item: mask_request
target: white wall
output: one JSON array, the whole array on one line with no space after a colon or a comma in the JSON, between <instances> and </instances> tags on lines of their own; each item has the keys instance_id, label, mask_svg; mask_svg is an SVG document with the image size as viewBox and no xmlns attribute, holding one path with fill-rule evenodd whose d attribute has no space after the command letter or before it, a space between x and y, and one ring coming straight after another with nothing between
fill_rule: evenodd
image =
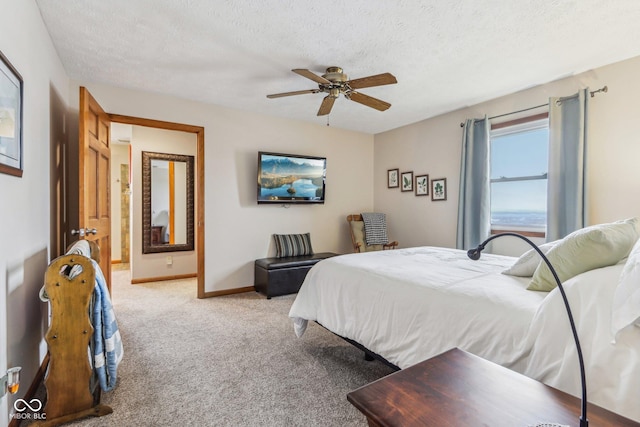
<instances>
[{"instance_id":1,"label":"white wall","mask_svg":"<svg viewBox=\"0 0 640 427\"><path fill-rule=\"evenodd\" d=\"M398 240L403 247L425 245L455 247L462 131L460 124L468 118L499 115L546 103L549 97L570 95L585 87L595 90L607 85L610 92L590 98L587 152L587 173L588 223L592 224L612 221L640 215L640 170L637 165L640 154L640 143L634 127L639 112L638 101L640 97L640 57L600 68L413 124L375 136L374 197L376 210L387 213L391 237ZM394 189L386 189L386 170L392 168L429 174L430 179L446 177L448 186L447 201L433 201ZM496 248L496 252L518 255L526 246L507 244L507 248ZM501 118L507 121L524 115L520 114ZM545 110L536 110L527 114L537 113Z\"/></svg>"},{"instance_id":2,"label":"white wall","mask_svg":"<svg viewBox=\"0 0 640 427\"><path fill-rule=\"evenodd\" d=\"M165 96L85 82L72 82L68 102L77 112L78 88L82 83L88 89L107 112L125 115L201 126L205 127L205 292L253 286L253 264L255 259L274 255L271 233L311 233L313 249L317 252L329 251L343 253L350 252L350 239L346 219L347 213L364 211L373 209L373 136L304 122L294 121L219 107ZM304 206L294 205L287 209L277 206L256 205L257 154L258 150L327 157L326 201L324 205ZM137 239L134 231L134 247Z\"/></svg>"},{"instance_id":3,"label":"white wall","mask_svg":"<svg viewBox=\"0 0 640 427\"><path fill-rule=\"evenodd\" d=\"M161 168L153 167L153 160L152 163L152 175L151 179L152 183L151 188L151 226L157 225L155 221L162 221L161 225L166 226L168 223L169 201L169 171L168 166L165 168ZM163 210L165 215L161 215Z\"/></svg>"},{"instance_id":4,"label":"white wall","mask_svg":"<svg viewBox=\"0 0 640 427\"><path fill-rule=\"evenodd\" d=\"M131 267L132 279L147 279L157 277L164 277L197 273L197 262L196 251L185 251L162 253L142 254L142 152L146 151L171 154L189 155L196 157L197 151L197 138L194 133L190 133L137 126L133 126L131 139L133 183L132 188L132 218ZM168 266L165 260L167 256L172 256L172 264ZM194 173L197 166L197 158L194 167ZM95 98L100 102L100 98Z\"/></svg>"},{"instance_id":5,"label":"white wall","mask_svg":"<svg viewBox=\"0 0 640 427\"><path fill-rule=\"evenodd\" d=\"M38 368L46 350L43 341L47 318L47 306L38 300L38 292L43 283L44 272L49 261L50 231L50 124L52 98L62 99L65 103L68 90L68 79L53 47L34 1L2 1L0 16L0 49L24 79L23 141L24 174L22 178L0 174L0 304L0 376L6 372L7 367L18 365L23 366L22 377L23 385L17 395L0 398L0 426L7 425L14 400L23 396Z\"/></svg>"}]
</instances>

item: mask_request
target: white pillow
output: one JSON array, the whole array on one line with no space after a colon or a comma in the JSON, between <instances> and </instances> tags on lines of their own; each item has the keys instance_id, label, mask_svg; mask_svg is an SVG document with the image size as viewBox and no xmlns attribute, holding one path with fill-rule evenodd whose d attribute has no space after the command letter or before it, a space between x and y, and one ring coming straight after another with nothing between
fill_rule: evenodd
<instances>
[{"instance_id":1,"label":"white pillow","mask_svg":"<svg viewBox=\"0 0 640 427\"><path fill-rule=\"evenodd\" d=\"M521 255L512 266L503 271L502 274L523 277L532 277L537 267L542 260L539 254L533 249L530 250ZM542 244L538 248L546 255L560 240L554 241Z\"/></svg>"},{"instance_id":2,"label":"white pillow","mask_svg":"<svg viewBox=\"0 0 640 427\"><path fill-rule=\"evenodd\" d=\"M612 331L615 336L619 331L634 323L640 327L640 240L638 240L632 249L621 274L619 282L615 291L612 308Z\"/></svg>"},{"instance_id":3,"label":"white pillow","mask_svg":"<svg viewBox=\"0 0 640 427\"><path fill-rule=\"evenodd\" d=\"M594 269L612 265L627 257L638 239L638 232L636 227L637 219L633 218L627 220L587 227L573 232L556 244L546 255L562 282L581 273ZM555 280L548 266L543 262L539 264L527 289L538 291L552 291L556 286Z\"/></svg>"}]
</instances>

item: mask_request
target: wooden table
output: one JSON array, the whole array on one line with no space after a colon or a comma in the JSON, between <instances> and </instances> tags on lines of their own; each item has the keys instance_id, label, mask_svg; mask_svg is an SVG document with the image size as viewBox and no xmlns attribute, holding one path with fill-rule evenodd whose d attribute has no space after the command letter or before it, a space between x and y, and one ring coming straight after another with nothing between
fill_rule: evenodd
<instances>
[{"instance_id":1,"label":"wooden table","mask_svg":"<svg viewBox=\"0 0 640 427\"><path fill-rule=\"evenodd\" d=\"M520 374L458 349L453 349L433 358L392 374L349 393L346 398L367 417L370 427L403 426L432 426L436 427L455 426L528 427L544 422L553 422L573 426L579 426L580 403L579 399ZM640 424L589 403L587 416L591 427L624 426L640 426Z\"/></svg>"}]
</instances>

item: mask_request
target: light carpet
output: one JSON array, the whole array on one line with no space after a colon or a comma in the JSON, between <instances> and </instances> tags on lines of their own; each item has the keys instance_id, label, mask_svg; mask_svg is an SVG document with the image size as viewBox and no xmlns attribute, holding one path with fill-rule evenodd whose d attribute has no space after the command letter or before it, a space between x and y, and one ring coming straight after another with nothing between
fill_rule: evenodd
<instances>
[{"instance_id":1,"label":"light carpet","mask_svg":"<svg viewBox=\"0 0 640 427\"><path fill-rule=\"evenodd\" d=\"M71 425L84 426L367 426L366 418L347 401L346 393L393 372L390 368L377 361L368 362L363 359L363 353L316 324L311 324L302 339L296 338L288 312L296 295L268 299L254 292L200 300L196 298L196 280L168 281L137 285L131 285L128 271L113 271L113 301L124 345L124 358L118 369L118 382L115 391L102 394L102 403L112 407L114 413L100 418L88 418Z\"/></svg>"}]
</instances>

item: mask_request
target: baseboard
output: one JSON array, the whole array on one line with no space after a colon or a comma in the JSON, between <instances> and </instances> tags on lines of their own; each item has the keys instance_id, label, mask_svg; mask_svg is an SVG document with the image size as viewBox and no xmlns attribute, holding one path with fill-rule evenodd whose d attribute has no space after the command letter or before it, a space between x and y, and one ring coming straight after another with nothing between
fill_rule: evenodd
<instances>
[{"instance_id":1,"label":"baseboard","mask_svg":"<svg viewBox=\"0 0 640 427\"><path fill-rule=\"evenodd\" d=\"M38 389L40 385L43 381L45 376L49 361L49 353L47 353L44 358L29 388L25 394L23 398L25 401L30 402L35 396ZM21 419L13 418L8 425L8 427L17 427L20 425Z\"/></svg>"},{"instance_id":2,"label":"baseboard","mask_svg":"<svg viewBox=\"0 0 640 427\"><path fill-rule=\"evenodd\" d=\"M253 285L248 287L236 288L217 291L204 292L202 295L198 295L198 298L206 298L222 296L256 291Z\"/></svg>"},{"instance_id":3,"label":"baseboard","mask_svg":"<svg viewBox=\"0 0 640 427\"><path fill-rule=\"evenodd\" d=\"M152 277L146 278L132 279L131 282L132 284L136 284L152 282L161 281L173 280L193 278L197 277L197 272L192 274L176 275L170 276Z\"/></svg>"}]
</instances>

